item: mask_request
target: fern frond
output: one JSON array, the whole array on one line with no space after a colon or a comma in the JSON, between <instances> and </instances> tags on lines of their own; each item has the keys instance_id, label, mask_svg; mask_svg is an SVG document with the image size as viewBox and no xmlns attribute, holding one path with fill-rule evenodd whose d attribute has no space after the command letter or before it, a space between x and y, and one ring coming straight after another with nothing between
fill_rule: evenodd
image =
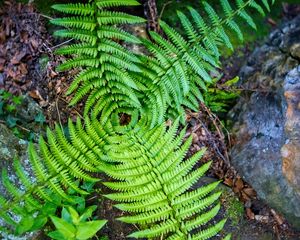
<instances>
[{"instance_id":1,"label":"fern frond","mask_svg":"<svg viewBox=\"0 0 300 240\"><path fill-rule=\"evenodd\" d=\"M241 40L243 40L243 35L241 30L236 21L237 17L241 17L251 27L256 28L254 21L246 11L247 8L252 8L264 15L263 5L268 10L270 5L267 0L262 3L252 0L237 0L235 8L228 0L220 0L225 17L221 18L211 5L207 2L203 2L203 8L208 18L203 17L193 7L188 7L190 17L179 11L177 13L187 37L182 36L174 29L169 26L164 22L160 20L160 25L167 37L167 40L155 33L149 32L155 44L143 39L143 44L152 54L151 58L143 63L154 69L156 73L148 76L154 83L158 83L161 91L162 89L166 90L164 99L168 99L166 108L162 109L164 116L168 112L176 111L179 112L182 105L184 105L195 110L197 107L197 101L203 101L202 93L195 95L194 86L205 90L204 86L212 81L209 73L219 67L220 48L226 47L232 50L233 46L230 40L229 31L233 32ZM159 67L153 68L155 62L159 62ZM196 77L190 73L197 73ZM154 100L148 102L153 105ZM159 97L158 93L155 93L156 97ZM177 86L180 81L180 87Z\"/></svg>"},{"instance_id":2,"label":"fern frond","mask_svg":"<svg viewBox=\"0 0 300 240\"><path fill-rule=\"evenodd\" d=\"M99 8L108 8L112 7L127 6L137 6L141 4L137 1L133 0L97 0L96 3Z\"/></svg>"},{"instance_id":3,"label":"fern frond","mask_svg":"<svg viewBox=\"0 0 300 240\"><path fill-rule=\"evenodd\" d=\"M83 5L71 4L53 5L59 11L75 15L76 16L67 17L53 20L51 23L69 28L66 30L60 30L56 32L56 36L66 37L70 37L83 42L58 49L56 53L63 54L74 54L72 59L65 62L57 68L62 71L72 68L82 68L83 72L78 75L68 90L68 94L76 92L70 104L73 105L80 101L83 97L88 96L87 105L85 109L86 115L93 107L94 113L98 112L102 117L102 123L110 118L113 113L118 112L122 109L133 112L137 109L141 111L141 104L139 98L143 96L140 92L139 87L145 88L145 85L136 78L136 74L142 71L138 67L141 59L121 45L119 41L126 41L140 44L140 40L136 37L119 28L117 25L124 24L143 23L145 19L120 12L114 12L106 9L118 6L132 6L139 5L138 1L131 0L125 1L105 0L101 1L95 0L91 4ZM92 10L90 14L87 14L88 10ZM77 10L82 6L82 11ZM121 103L114 103L118 100Z\"/></svg>"},{"instance_id":4,"label":"fern frond","mask_svg":"<svg viewBox=\"0 0 300 240\"><path fill-rule=\"evenodd\" d=\"M185 132L183 130L179 137L174 138L177 131L178 121L166 132L165 125L153 128L150 133L144 133L144 127L140 126L140 130L134 133L131 131L117 138L113 137L113 143L108 150L108 155L116 164L104 169L106 173L117 181L104 183L108 187L118 192L105 195L109 198L120 203L115 206L124 211L130 212L131 216L124 216L118 219L127 223L138 224L141 226L141 230L131 234L130 237L143 238L147 237L152 238L162 236L166 239L174 237L179 234L182 239L205 239L217 234L222 228L223 221L211 227L206 224L219 212L220 204L214 205L221 193L211 193L218 186L218 182L203 186L195 190L189 190L209 168L210 162L193 171L195 165L204 153L205 149L185 161L184 157L191 143L191 138L180 147ZM198 233L193 233L196 228ZM207 208L214 204L213 208Z\"/></svg>"},{"instance_id":5,"label":"fern frond","mask_svg":"<svg viewBox=\"0 0 300 240\"><path fill-rule=\"evenodd\" d=\"M51 23L57 25L67 27L76 28L85 30L92 31L96 28L96 23L93 17L67 17L67 18L63 18L55 19L51 20Z\"/></svg>"},{"instance_id":6,"label":"fern frond","mask_svg":"<svg viewBox=\"0 0 300 240\"><path fill-rule=\"evenodd\" d=\"M125 24L133 24L146 22L144 21L146 20L140 17L132 16L132 15L120 12L104 11L102 11L98 14L97 19L97 20L101 27L102 25Z\"/></svg>"},{"instance_id":7,"label":"fern frond","mask_svg":"<svg viewBox=\"0 0 300 240\"><path fill-rule=\"evenodd\" d=\"M91 16L95 14L95 9L93 5L91 4L73 3L75 4L58 4L52 5L52 8L58 11L65 13L79 15L85 16L89 15Z\"/></svg>"},{"instance_id":8,"label":"fern frond","mask_svg":"<svg viewBox=\"0 0 300 240\"><path fill-rule=\"evenodd\" d=\"M77 193L84 195L89 194L77 186L77 179L91 182L95 182L100 179L92 177L92 173L99 171L98 167L103 164L102 159L105 155L103 148L107 144L105 138L110 132L100 128L97 120L86 119L87 126L85 131L79 119L74 125L70 120L69 125L70 137L66 137L62 129L56 125L55 131L47 130L47 140L41 137L39 143L39 150L31 143L29 146L29 160L31 164L33 174L30 178L26 169L26 172L18 160L13 161L18 183L21 187L16 187L16 183L11 181L8 176L7 171L3 169L2 174L2 183L7 192L8 200L0 196L0 218L9 224L16 226L16 224L11 216L6 214L9 211L16 216L25 217L30 213L34 214L39 212L45 202L56 204L57 199L60 198L72 203L74 200L67 193L66 189L71 189ZM94 137L92 139L89 134Z\"/></svg>"}]
</instances>

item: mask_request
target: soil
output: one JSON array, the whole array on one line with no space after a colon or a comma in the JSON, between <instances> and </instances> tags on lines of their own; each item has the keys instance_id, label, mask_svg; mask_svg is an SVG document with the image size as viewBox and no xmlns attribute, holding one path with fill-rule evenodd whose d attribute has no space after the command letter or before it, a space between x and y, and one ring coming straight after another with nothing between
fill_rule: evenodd
<instances>
[{"instance_id":1,"label":"soil","mask_svg":"<svg viewBox=\"0 0 300 240\"><path fill-rule=\"evenodd\" d=\"M70 83L78 71L58 72L54 68L66 59L54 54L55 49L64 43L52 37L47 30L46 26L49 19L35 10L33 6L29 5L17 4L11 1L7 1L0 11L0 87L15 94L29 94L43 109L49 126L53 127L56 122L65 125L70 117L73 121L77 117L81 117L83 103L81 103L74 107L69 107L68 104L72 96L66 96L66 91ZM227 152L234 141L218 117L202 104L197 113L187 112L187 132L186 137L193 135L193 144L188 155L192 154L202 147L209 149L201 162L214 161L208 176L223 180L224 184L230 187L244 205L245 211L244 219L250 227L249 236L251 231L259 229L269 233L276 239L296 239L300 237L288 224L285 219L256 198L255 190L241 178L230 164L230 160ZM99 196L101 207L99 211L99 218L104 218L110 220L102 233L110 239L124 239L132 230L136 230L134 226L121 223L116 224L113 220L124 213L117 211L111 211L113 203L109 200L103 198ZM237 75L240 67L254 46L247 46L238 50L238 53L227 59L223 59L225 67L223 82ZM285 4L284 10L286 14L295 14L295 9Z\"/></svg>"}]
</instances>

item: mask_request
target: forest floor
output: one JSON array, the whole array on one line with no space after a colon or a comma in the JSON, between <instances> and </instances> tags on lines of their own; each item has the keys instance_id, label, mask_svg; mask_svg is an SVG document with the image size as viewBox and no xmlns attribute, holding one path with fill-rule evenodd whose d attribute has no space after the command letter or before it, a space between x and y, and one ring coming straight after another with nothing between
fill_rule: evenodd
<instances>
[{"instance_id":1,"label":"forest floor","mask_svg":"<svg viewBox=\"0 0 300 240\"><path fill-rule=\"evenodd\" d=\"M56 72L56 67L66 59L53 53L60 46L66 43L53 38L46 27L50 17L37 12L33 6L14 3L8 0L0 10L0 89L4 89L16 95L22 95L26 94L33 98L43 109L47 125L53 127L57 123L64 127L70 117L73 121L78 117L82 117L82 103L70 108L68 104L72 96L66 96L66 92L70 83L77 72L76 70L65 72ZM288 239L292 237L300 239L299 235L290 227L283 217L257 199L255 190L244 181L230 164L228 149L234 144L234 140L227 131L219 117L203 104L201 104L197 113L187 112L187 136L193 135L193 144L190 150L189 155L204 147L209 148L202 162L213 160L213 165L208 176L223 180L223 183L231 189L244 205L245 213L244 218L255 227L264 229L273 233L276 239ZM237 75L241 66L258 42L247 45L238 49L237 53L223 59L224 67L223 72L224 76L222 81L227 81ZM295 14L295 9L289 9L289 5L282 9L284 17ZM101 214L111 218L106 212L112 208L111 204L107 203ZM267 19L270 24L277 25L272 19ZM114 234L109 239L117 239ZM253 203L249 209L249 201ZM117 230L115 234L121 234Z\"/></svg>"}]
</instances>

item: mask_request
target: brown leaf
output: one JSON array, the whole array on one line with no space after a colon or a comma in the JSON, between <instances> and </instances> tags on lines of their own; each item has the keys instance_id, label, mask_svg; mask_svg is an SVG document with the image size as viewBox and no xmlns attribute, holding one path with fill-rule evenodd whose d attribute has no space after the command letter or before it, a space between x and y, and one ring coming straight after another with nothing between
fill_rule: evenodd
<instances>
[{"instance_id":1,"label":"brown leaf","mask_svg":"<svg viewBox=\"0 0 300 240\"><path fill-rule=\"evenodd\" d=\"M0 43L4 43L6 39L6 35L4 30L1 28L0 29Z\"/></svg>"},{"instance_id":2,"label":"brown leaf","mask_svg":"<svg viewBox=\"0 0 300 240\"><path fill-rule=\"evenodd\" d=\"M254 198L256 197L256 193L254 189L249 187L248 188L244 188L243 191L244 193L245 191L245 195L246 193L249 197Z\"/></svg>"},{"instance_id":3,"label":"brown leaf","mask_svg":"<svg viewBox=\"0 0 300 240\"><path fill-rule=\"evenodd\" d=\"M275 212L276 211L272 209L270 210L276 221L279 225L282 225L284 222L283 218L278 214Z\"/></svg>"},{"instance_id":4,"label":"brown leaf","mask_svg":"<svg viewBox=\"0 0 300 240\"><path fill-rule=\"evenodd\" d=\"M243 191L241 193L241 200L244 202L246 202L252 199Z\"/></svg>"},{"instance_id":5,"label":"brown leaf","mask_svg":"<svg viewBox=\"0 0 300 240\"><path fill-rule=\"evenodd\" d=\"M259 215L255 215L255 220L256 220L263 223L268 223L269 221L269 216Z\"/></svg>"},{"instance_id":6,"label":"brown leaf","mask_svg":"<svg viewBox=\"0 0 300 240\"><path fill-rule=\"evenodd\" d=\"M255 215L250 208L246 208L246 214L249 219L254 220L255 219Z\"/></svg>"},{"instance_id":7,"label":"brown leaf","mask_svg":"<svg viewBox=\"0 0 300 240\"><path fill-rule=\"evenodd\" d=\"M242 179L241 178L237 178L237 181L236 179L234 186L235 184L235 188L238 188L236 189L240 191L244 188L244 184Z\"/></svg>"},{"instance_id":8,"label":"brown leaf","mask_svg":"<svg viewBox=\"0 0 300 240\"><path fill-rule=\"evenodd\" d=\"M11 60L10 62L15 65L20 63L21 59L26 55L26 52L24 51L18 52L20 51L16 52L14 56Z\"/></svg>"},{"instance_id":9,"label":"brown leaf","mask_svg":"<svg viewBox=\"0 0 300 240\"><path fill-rule=\"evenodd\" d=\"M34 38L30 38L30 43L33 49L34 50L38 49L39 45L40 45L38 41L39 40L37 40Z\"/></svg>"},{"instance_id":10,"label":"brown leaf","mask_svg":"<svg viewBox=\"0 0 300 240\"><path fill-rule=\"evenodd\" d=\"M35 99L44 101L44 100L38 90L33 90L29 92L29 95L33 98Z\"/></svg>"},{"instance_id":11,"label":"brown leaf","mask_svg":"<svg viewBox=\"0 0 300 240\"><path fill-rule=\"evenodd\" d=\"M0 59L0 71L3 71L4 69L5 59L1 58Z\"/></svg>"},{"instance_id":12,"label":"brown leaf","mask_svg":"<svg viewBox=\"0 0 300 240\"><path fill-rule=\"evenodd\" d=\"M233 180L231 178L227 178L224 180L224 184L230 187L234 186L233 185Z\"/></svg>"}]
</instances>

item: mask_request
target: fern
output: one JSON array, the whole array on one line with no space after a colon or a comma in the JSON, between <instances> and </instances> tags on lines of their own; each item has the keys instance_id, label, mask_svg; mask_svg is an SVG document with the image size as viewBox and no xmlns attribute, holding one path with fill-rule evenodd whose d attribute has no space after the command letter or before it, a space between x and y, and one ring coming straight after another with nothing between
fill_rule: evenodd
<instances>
[{"instance_id":1,"label":"fern","mask_svg":"<svg viewBox=\"0 0 300 240\"><path fill-rule=\"evenodd\" d=\"M57 54L70 55L74 57L60 65L60 71L78 67L82 70L75 78L67 93L74 95L70 104L75 104L87 96L85 105L84 126L79 119L76 124L69 122L69 138L57 125L54 131L47 130L47 139L41 138L39 144L39 151L30 143L29 153L34 179L30 178L19 162L15 160L15 170L22 186L19 190L9 178L6 169L2 173L2 182L10 198L0 197L0 217L10 225L17 225L12 215L16 215L26 220L29 214L33 215L40 211L43 204L54 203L56 198L72 202L72 198L65 192L67 188L84 195L88 193L79 188L76 182L81 180L94 182L100 179L93 177L94 173L105 172L116 181L103 183L114 192L106 196L120 203L115 207L132 214L120 218L121 221L139 225L141 230L129 235L136 238L193 239L208 239L216 235L224 227L225 219L213 225L211 220L216 216L221 206L217 202L221 192L215 192L218 182L194 189L194 185L209 168L210 162L196 168L198 161L204 153L204 149L188 159L184 158L191 144L191 137L183 143L184 130L177 136L179 120L168 129L163 122L168 118L179 119L184 123L184 107L196 110L199 102L210 98L202 92L209 90L212 81L209 73L219 67L220 47L233 48L227 31L232 31L242 40L244 35L236 22L237 17L244 19L251 27L256 28L254 21L245 10L251 7L263 15L265 7L268 11L270 7L269 1L263 0L260 5L254 0L236 0L235 8L226 0L220 0L225 17L221 19L210 3L204 2L203 7L206 17L202 16L194 9L189 7L189 17L178 11L178 16L186 34L183 36L161 20L160 25L165 34L165 38L154 32L149 33L152 41L138 38L121 29L119 25L126 24L141 23L145 20L122 12L110 11L112 7L133 6L140 5L136 0L93 0L86 4L77 3L53 5L54 9L72 15L67 17L52 20L52 23L67 28L56 32L56 36L72 38L78 42L57 50ZM150 56L133 53L121 45L123 41L140 44L148 49ZM122 127L118 116L125 112L132 117L128 125Z\"/></svg>"},{"instance_id":2,"label":"fern","mask_svg":"<svg viewBox=\"0 0 300 240\"><path fill-rule=\"evenodd\" d=\"M139 23L144 22L144 19L120 12L115 12L107 10L107 8L119 6L135 6L140 4L136 1L132 0L120 1L105 0L103 1L93 1L87 4L59 4L52 6L55 10L74 15L74 16L56 19L52 20L52 23L58 25L66 27L66 30L60 30L56 32L56 36L65 37L71 37L82 42L63 47L56 52L65 55L73 54L74 58L60 65L59 70L66 70L72 68L83 68L83 71L75 78L73 83L70 87L68 94L74 93L74 97L70 104L75 104L88 94L89 96L86 103L85 110L86 115L93 108L98 108L103 112L103 116L110 116L114 111L125 106L132 111L136 109L141 109L141 104L137 94L143 86L133 76L130 72L141 72L137 65L140 61L135 55L123 47L118 41L126 41L140 43L139 39L120 29L115 25ZM107 119L102 119L103 124Z\"/></svg>"},{"instance_id":3,"label":"fern","mask_svg":"<svg viewBox=\"0 0 300 240\"><path fill-rule=\"evenodd\" d=\"M224 227L225 219L214 225L203 227L218 213L220 206L216 202L220 195L220 192L211 192L217 187L218 182L203 186L195 190L190 189L208 169L211 163L206 163L202 167L192 170L195 165L204 153L206 149L203 149L185 161L184 158L191 144L191 137L182 145L182 141L185 131L181 132L178 137L174 137L177 131L178 121L166 133L166 126L162 125L151 130L142 126L133 134L130 132L112 140L112 144L107 154L117 165L106 166L103 170L110 176L119 181L115 182L107 182L103 184L117 192L105 196L120 203L115 206L123 211L131 213L131 215L119 218L123 222L140 225L142 230L133 233L128 237L143 238L151 238L164 236L164 239L207 239L217 234ZM195 228L199 230L197 233L194 232Z\"/></svg>"},{"instance_id":4,"label":"fern","mask_svg":"<svg viewBox=\"0 0 300 240\"><path fill-rule=\"evenodd\" d=\"M119 112L124 106L129 113L138 110L141 115L146 115L151 122L151 126L162 123L165 119L181 117L181 121L184 122L184 106L197 111L199 102L204 100L203 94L207 89L206 85L212 82L210 72L219 67L220 47L226 47L233 49L227 32L232 31L243 41L243 34L236 21L237 16L244 19L246 23L256 29L255 23L245 9L251 7L260 13L264 14L263 6L269 11L270 5L267 0L263 1L261 6L254 0L237 0L235 9L227 0L220 0L225 18L220 18L218 14L209 3L203 2L203 8L207 17L201 16L195 9L188 7L189 17L178 11L178 16L187 36L182 36L162 20L159 24L167 37L166 39L154 32L149 33L153 41L138 38L116 27L121 24L143 23L143 19L120 12L109 11L109 7L124 6L134 6L140 4L135 1L93 1L89 4L83 5L70 4L54 5L57 10L78 16L52 20L53 23L71 28L67 30L59 30L56 35L70 37L86 42L82 45L76 44L57 50L58 54L74 54L78 57L61 65L60 69L64 70L74 67L84 67L84 71L76 77L68 92L76 94L70 104L75 104L88 94L88 98L85 108L85 115L92 110L105 113L100 116L109 116L114 112ZM150 57L135 54L130 52L120 45L120 41L127 41L145 46L152 53ZM108 119L107 118L101 120L102 125ZM111 103L117 98L118 102ZM91 14L87 13L90 8Z\"/></svg>"},{"instance_id":5,"label":"fern","mask_svg":"<svg viewBox=\"0 0 300 240\"><path fill-rule=\"evenodd\" d=\"M243 40L243 35L241 30L236 22L236 18L240 16L250 27L256 28L256 25L245 9L251 7L263 15L265 10L254 0L237 0L235 10L227 0L220 0L225 18L220 18L218 13L214 9L208 2L203 2L203 8L207 17L205 18L198 13L194 8L188 6L189 16L185 15L179 11L177 13L187 37L181 35L167 24L161 20L160 25L167 37L167 40L154 32L149 32L154 43L148 40L143 40L143 43L152 54L152 58L147 58L146 66L150 66L156 73L147 76L159 85L156 95L162 94L165 98L165 102L168 102L158 115L166 115L170 108L175 110L175 114L185 115L181 104L196 111L198 108L198 101L203 101L203 97L200 89L206 92L206 85L212 82L210 72L219 67L220 48L226 47L230 49L233 49L228 32L231 31L238 36L239 40ZM262 4L269 10L270 4L265 0ZM173 119L174 115L170 114Z\"/></svg>"},{"instance_id":6,"label":"fern","mask_svg":"<svg viewBox=\"0 0 300 240\"><path fill-rule=\"evenodd\" d=\"M6 199L0 196L0 217L9 224L13 226L17 225L13 215L18 216L22 219L27 217L29 213L33 214L41 210L44 203L49 203L58 204L58 198L71 203L75 201L66 193L66 189L71 189L80 194L87 195L88 193L78 187L76 183L77 179L92 182L98 181L99 179L92 177L90 173L98 172L98 167L102 153L101 147L104 141L106 132L98 127L96 121L89 124L89 120L86 119L87 128L85 132L82 128L80 120L75 125L69 121L70 140L66 138L62 130L57 125L55 132L47 130L47 143L41 136L39 144L40 151L36 151L34 145L30 143L29 150L29 158L35 178L29 176L28 171L25 171L20 162L15 160L14 165L19 184L22 188L16 188L15 183L10 180L5 169L2 172L2 183L10 197ZM92 139L99 140L99 133L102 137L96 144Z\"/></svg>"}]
</instances>

